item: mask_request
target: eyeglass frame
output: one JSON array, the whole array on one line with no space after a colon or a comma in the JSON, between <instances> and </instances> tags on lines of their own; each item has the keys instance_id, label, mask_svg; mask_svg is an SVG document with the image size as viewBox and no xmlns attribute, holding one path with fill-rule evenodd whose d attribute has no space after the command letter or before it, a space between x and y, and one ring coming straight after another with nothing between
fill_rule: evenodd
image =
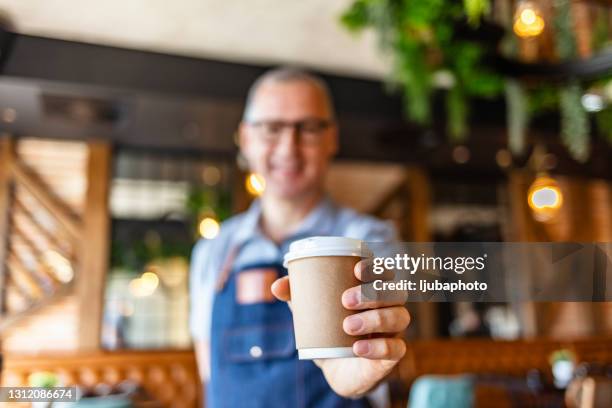
<instances>
[{"instance_id":1,"label":"eyeglass frame","mask_svg":"<svg viewBox=\"0 0 612 408\"><path fill-rule=\"evenodd\" d=\"M277 144L284 131L289 127L298 137L298 143L309 145L315 145L319 143L321 138L320 137L323 133L336 125L336 121L334 119L309 118L297 121L288 121L271 119L253 120L245 120L243 123L255 129L259 132L260 139L269 144ZM275 125L273 124L279 125L280 129L272 134L265 134L266 132L261 127L265 125ZM315 131L304 131L304 125L316 123L320 128ZM303 138L305 134L316 136L316 140Z\"/></svg>"}]
</instances>

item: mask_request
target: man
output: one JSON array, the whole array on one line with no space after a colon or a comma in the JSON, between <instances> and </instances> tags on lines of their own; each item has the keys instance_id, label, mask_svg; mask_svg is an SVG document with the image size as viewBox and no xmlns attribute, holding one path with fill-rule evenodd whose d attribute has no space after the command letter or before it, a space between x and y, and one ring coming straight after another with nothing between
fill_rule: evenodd
<instances>
[{"instance_id":1,"label":"man","mask_svg":"<svg viewBox=\"0 0 612 408\"><path fill-rule=\"evenodd\" d=\"M372 241L391 241L395 239L394 230L389 224L335 205L323 192L324 180L328 165L338 148L338 138L332 103L325 85L320 79L299 70L278 68L265 74L251 87L239 132L240 148L252 171L265 178L265 191L246 213L235 216L223 223L219 236L211 241L202 240L195 246L191 270L191 326L201 375L206 384L207 406L308 407L365 407L367 402L362 397L385 377L405 353L405 343L394 334L403 332L409 322L408 311L401 305L362 300L359 286L346 290L341 300L344 307L360 312L345 319L342 327L350 335L376 335L355 342L353 349L358 358L299 361L295 349L290 309L284 301L290 301L288 279L281 260L293 240L315 235L344 236ZM356 278L361 279L364 265L361 261L355 268Z\"/></svg>"}]
</instances>

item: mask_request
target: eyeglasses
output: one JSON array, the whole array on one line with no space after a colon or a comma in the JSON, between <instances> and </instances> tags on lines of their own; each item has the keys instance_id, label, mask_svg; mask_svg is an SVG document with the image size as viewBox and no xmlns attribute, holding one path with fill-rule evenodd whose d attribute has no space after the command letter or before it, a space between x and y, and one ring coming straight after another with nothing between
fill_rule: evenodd
<instances>
[{"instance_id":1,"label":"eyeglasses","mask_svg":"<svg viewBox=\"0 0 612 408\"><path fill-rule=\"evenodd\" d=\"M294 132L298 137L298 141L303 144L312 145L318 144L324 131L328 129L333 125L333 121L324 119L307 119L299 121L291 122L276 120L264 120L245 122L250 126L254 128L262 141L269 144L277 144L286 128Z\"/></svg>"}]
</instances>

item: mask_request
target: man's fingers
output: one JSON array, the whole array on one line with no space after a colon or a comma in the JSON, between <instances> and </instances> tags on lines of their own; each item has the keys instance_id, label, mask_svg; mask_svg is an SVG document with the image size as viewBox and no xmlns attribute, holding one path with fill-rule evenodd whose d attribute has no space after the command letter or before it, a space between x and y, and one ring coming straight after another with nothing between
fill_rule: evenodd
<instances>
[{"instance_id":1,"label":"man's fingers","mask_svg":"<svg viewBox=\"0 0 612 408\"><path fill-rule=\"evenodd\" d=\"M359 340L353 344L353 351L357 356L378 360L390 360L397 361L403 357L406 351L406 346L404 340L399 338L375 338L377 339Z\"/></svg>"},{"instance_id":2,"label":"man's fingers","mask_svg":"<svg viewBox=\"0 0 612 408\"><path fill-rule=\"evenodd\" d=\"M373 272L372 258L367 258L360 261L355 265L354 272L355 275L358 280L364 282L372 282L379 279L381 280L388 281L393 279L394 275L393 271L389 270L384 270L382 274L377 274Z\"/></svg>"},{"instance_id":3,"label":"man's fingers","mask_svg":"<svg viewBox=\"0 0 612 408\"><path fill-rule=\"evenodd\" d=\"M364 281L370 280L371 277L369 271L371 271L371 263L370 259L365 258L367 259L363 259L355 264L354 271L354 273L357 279L363 282Z\"/></svg>"},{"instance_id":4,"label":"man's fingers","mask_svg":"<svg viewBox=\"0 0 612 408\"><path fill-rule=\"evenodd\" d=\"M401 306L390 307L370 310L352 315L345 318L343 322L343 328L346 333L352 335L362 335L374 333L396 333L403 332L407 327L410 321L410 316L406 308Z\"/></svg>"},{"instance_id":5,"label":"man's fingers","mask_svg":"<svg viewBox=\"0 0 612 408\"><path fill-rule=\"evenodd\" d=\"M272 292L275 297L282 301L290 301L290 292L289 277L285 276L280 278L273 282L271 289Z\"/></svg>"},{"instance_id":6,"label":"man's fingers","mask_svg":"<svg viewBox=\"0 0 612 408\"><path fill-rule=\"evenodd\" d=\"M350 288L345 291L342 296L342 303L344 307L350 310L360 310L402 305L407 301L407 292L403 291L377 291L372 288L372 284L365 284L363 285ZM368 299L363 294L367 289L367 293L372 293L383 297L383 299Z\"/></svg>"}]
</instances>

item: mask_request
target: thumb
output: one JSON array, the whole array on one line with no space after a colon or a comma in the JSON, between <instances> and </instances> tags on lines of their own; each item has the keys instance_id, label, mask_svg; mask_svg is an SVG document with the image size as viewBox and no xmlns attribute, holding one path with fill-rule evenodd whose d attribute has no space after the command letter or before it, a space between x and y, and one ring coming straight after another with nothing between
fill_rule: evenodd
<instances>
[{"instance_id":1,"label":"thumb","mask_svg":"<svg viewBox=\"0 0 612 408\"><path fill-rule=\"evenodd\" d=\"M290 301L290 294L289 277L285 276L274 281L271 287L272 294L277 298L282 301Z\"/></svg>"}]
</instances>

